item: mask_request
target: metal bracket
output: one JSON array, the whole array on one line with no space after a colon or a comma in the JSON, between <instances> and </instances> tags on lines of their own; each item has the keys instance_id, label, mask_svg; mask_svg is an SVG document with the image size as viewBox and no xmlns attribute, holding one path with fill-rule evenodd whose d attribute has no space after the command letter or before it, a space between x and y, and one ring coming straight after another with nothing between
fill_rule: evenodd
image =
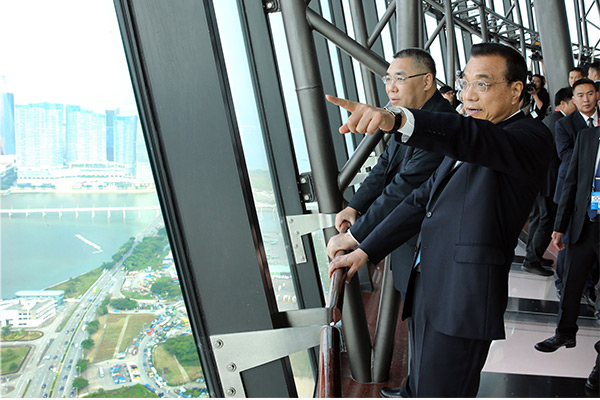
<instances>
[{"instance_id":1,"label":"metal bracket","mask_svg":"<svg viewBox=\"0 0 600 400\"><path fill-rule=\"evenodd\" d=\"M279 12L281 11L279 1L277 0L263 0L263 6L266 12L269 13Z\"/></svg>"},{"instance_id":2,"label":"metal bracket","mask_svg":"<svg viewBox=\"0 0 600 400\"><path fill-rule=\"evenodd\" d=\"M241 376L241 372L270 362L312 347L318 346L320 342L320 332L324 325L317 325L308 327L288 328L259 331L214 335L210 336L218 369L226 398L238 397L246 397Z\"/></svg>"},{"instance_id":3,"label":"metal bracket","mask_svg":"<svg viewBox=\"0 0 600 400\"><path fill-rule=\"evenodd\" d=\"M290 238L296 263L303 263L307 260L301 236L321 229L334 226L335 222L335 214L320 214L306 214L291 216L286 216L288 227L290 234Z\"/></svg>"},{"instance_id":4,"label":"metal bracket","mask_svg":"<svg viewBox=\"0 0 600 400\"><path fill-rule=\"evenodd\" d=\"M305 172L300 175L299 180L299 189L302 201L306 203L316 201L316 194L314 188L312 176L312 172Z\"/></svg>"}]
</instances>

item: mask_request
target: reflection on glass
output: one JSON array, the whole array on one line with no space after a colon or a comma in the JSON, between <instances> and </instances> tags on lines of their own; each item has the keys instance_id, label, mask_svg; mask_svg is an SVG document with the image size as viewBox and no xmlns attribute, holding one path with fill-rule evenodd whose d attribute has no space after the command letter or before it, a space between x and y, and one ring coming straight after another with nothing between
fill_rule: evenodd
<instances>
[{"instance_id":1,"label":"reflection on glass","mask_svg":"<svg viewBox=\"0 0 600 400\"><path fill-rule=\"evenodd\" d=\"M162 218L135 105L113 3L109 1L82 2L65 0L58 2L34 1L0 3L0 36L12 39L0 42L0 147L0 194L1 298L0 302L2 397L150 397L207 396L206 388Z\"/></svg>"}]
</instances>

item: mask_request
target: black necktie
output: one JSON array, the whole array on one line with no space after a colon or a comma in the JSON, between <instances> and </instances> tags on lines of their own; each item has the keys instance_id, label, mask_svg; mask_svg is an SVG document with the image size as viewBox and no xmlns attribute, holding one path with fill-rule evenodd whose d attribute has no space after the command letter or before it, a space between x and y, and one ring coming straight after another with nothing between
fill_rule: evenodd
<instances>
[{"instance_id":1,"label":"black necktie","mask_svg":"<svg viewBox=\"0 0 600 400\"><path fill-rule=\"evenodd\" d=\"M593 118L591 117L589 117L588 120L588 126L589 128L593 128L594 126L593 122Z\"/></svg>"}]
</instances>

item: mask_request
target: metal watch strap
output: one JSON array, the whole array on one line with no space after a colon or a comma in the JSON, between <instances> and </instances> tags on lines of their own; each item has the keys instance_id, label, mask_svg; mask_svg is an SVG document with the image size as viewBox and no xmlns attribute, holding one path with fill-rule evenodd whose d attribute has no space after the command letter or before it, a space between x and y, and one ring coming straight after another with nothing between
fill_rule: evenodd
<instances>
[{"instance_id":1,"label":"metal watch strap","mask_svg":"<svg viewBox=\"0 0 600 400\"><path fill-rule=\"evenodd\" d=\"M385 106L384 109L385 110L394 116L395 120L395 121L394 125L392 129L388 131L383 131L387 133L397 132L399 129L401 125L402 121L402 113L399 111L394 110L387 106Z\"/></svg>"}]
</instances>

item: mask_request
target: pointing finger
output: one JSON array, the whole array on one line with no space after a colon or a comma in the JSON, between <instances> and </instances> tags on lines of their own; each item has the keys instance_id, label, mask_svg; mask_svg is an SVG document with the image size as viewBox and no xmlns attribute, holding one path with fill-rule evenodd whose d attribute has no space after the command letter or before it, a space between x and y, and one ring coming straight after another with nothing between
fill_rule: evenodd
<instances>
[{"instance_id":1,"label":"pointing finger","mask_svg":"<svg viewBox=\"0 0 600 400\"><path fill-rule=\"evenodd\" d=\"M347 111L354 112L358 103L345 99L340 98L330 95L326 95L326 99L330 102L347 110Z\"/></svg>"}]
</instances>

